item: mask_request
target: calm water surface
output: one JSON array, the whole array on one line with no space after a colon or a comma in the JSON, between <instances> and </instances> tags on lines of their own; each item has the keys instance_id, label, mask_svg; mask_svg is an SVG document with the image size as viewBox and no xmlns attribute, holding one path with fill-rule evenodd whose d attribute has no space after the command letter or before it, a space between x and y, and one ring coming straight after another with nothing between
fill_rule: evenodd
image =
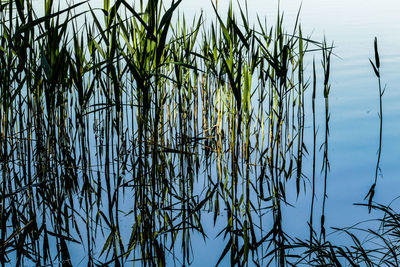
<instances>
[{"instance_id":1,"label":"calm water surface","mask_svg":"<svg viewBox=\"0 0 400 267\"><path fill-rule=\"evenodd\" d=\"M331 167L328 179L327 226L345 227L368 218L367 208L356 207L352 204L362 202L374 179L379 136L379 122L378 115L379 105L378 84L368 59L373 57L373 39L377 36L381 62L382 85L386 85L383 103L384 126L383 131L383 143L381 164L382 176L379 180L374 200L383 204L387 204L400 194L400 180L398 169L400 157L400 87L400 25L398 21L400 10L400 2L396 0L339 0L335 1L327 0L281 0L280 9L284 14L285 27L289 32L293 27L298 10L301 6L300 20L304 35L311 36L312 40L323 41L324 35L329 43L333 42L335 47L334 52L336 56L332 58L330 107L331 117L330 123L329 156ZM225 241L215 238L221 227L213 227L211 214L210 224L203 224L209 239L205 244L200 237L195 241L193 266L213 266L224 248ZM296 218L285 222L288 230L304 238L308 235L307 221L309 214L309 197L296 199L295 194L288 199L297 207L285 209L285 216ZM274 24L279 2L268 0L251 0L248 4L249 19L256 23L256 15L267 18L270 25ZM214 19L210 0L184 0L180 9L189 18L203 11L208 22ZM229 0L218 0L218 9L222 12L228 8ZM104 1L90 0L91 7L101 7ZM323 104L317 107L318 116L323 117ZM306 127L312 127L311 113L306 122ZM322 87L316 97L323 103ZM400 201L393 202L393 208L400 208ZM311 169L309 165L304 171L311 177ZM79 258L81 250L72 251ZM310 129L307 138L312 138ZM320 124L320 131L323 131L323 124ZM313 66L308 63L308 71ZM322 174L319 179L322 186Z\"/></svg>"}]
</instances>

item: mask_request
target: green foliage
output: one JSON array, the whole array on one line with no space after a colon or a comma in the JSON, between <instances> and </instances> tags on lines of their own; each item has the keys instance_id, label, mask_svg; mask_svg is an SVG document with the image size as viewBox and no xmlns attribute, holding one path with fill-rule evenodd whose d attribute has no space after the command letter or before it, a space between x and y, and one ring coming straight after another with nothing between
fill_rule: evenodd
<instances>
[{"instance_id":1,"label":"green foliage","mask_svg":"<svg viewBox=\"0 0 400 267\"><path fill-rule=\"evenodd\" d=\"M177 11L181 1L174 1L168 6L157 0L141 1L136 6L126 0L104 1L103 8L94 10L86 0L57 11L52 0L44 1L45 15L37 16L30 0L1 1L0 10L0 73L1 97L0 108L1 176L0 189L1 233L0 260L3 265L14 261L19 265L57 265L70 266L80 261L71 252L71 246L77 246L85 252L88 266L107 265L122 266L138 261L142 266L188 265L197 254L192 248L192 235L208 238L202 213L211 212L215 223L224 226L219 236L226 241L216 264L222 264L229 257L231 265L288 265L298 261L313 264L337 264L343 259L350 263L373 262L354 235L347 231L357 245L354 252L317 238L311 217L309 242L297 241L285 232L283 212L288 205L286 194L287 186L294 186L297 196L304 193L305 181L302 170L303 158L308 152L304 141L306 90L309 85L304 66L309 44L322 53L325 80L323 87L326 104L325 139L323 152L325 180L328 172L329 72L331 48L303 37L300 26L296 25L293 33L287 34L283 27L283 17L279 13L275 26L269 27L258 18L258 26L250 25L246 8L239 7L240 17L236 17L232 4L225 18L214 5L215 21L210 23L201 15L189 24ZM315 123L316 68L314 63L313 114ZM390 259L396 258L397 248L389 242ZM380 63L375 43L376 55L374 69L379 74ZM391 216L391 221L397 219L391 210L383 210ZM317 133L314 127L314 159Z\"/></svg>"}]
</instances>

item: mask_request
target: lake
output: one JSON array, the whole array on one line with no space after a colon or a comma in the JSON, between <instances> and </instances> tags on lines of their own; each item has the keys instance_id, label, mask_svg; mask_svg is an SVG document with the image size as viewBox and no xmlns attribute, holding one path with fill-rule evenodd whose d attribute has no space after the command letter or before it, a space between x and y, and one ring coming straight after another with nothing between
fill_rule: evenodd
<instances>
[{"instance_id":1,"label":"lake","mask_svg":"<svg viewBox=\"0 0 400 267\"><path fill-rule=\"evenodd\" d=\"M157 69L135 76L135 68L116 59L116 75L131 70L135 79L122 75L116 79L112 70L102 66L107 60L99 55L83 74L83 84L89 88L93 81L100 90L88 93L87 107L82 109L81 94L64 92L66 111L56 110L52 118L49 96L37 99L24 86L15 101L15 109L20 105L32 106L35 113L43 105L43 123L27 111L19 111L21 127L32 119L32 141L24 143L23 147L37 147L23 159L34 158L34 174L56 169L49 177L77 176L76 191L64 192L65 183L33 181L34 185L56 184L57 198L50 193L67 212L59 212L66 218L76 213L77 220L67 219L58 225L52 220L53 205L38 200L44 195L33 187L38 202L25 206L44 207L46 216L35 214L39 223L58 226L39 235L51 235L50 245L59 246L58 251L65 251L63 246L66 240L73 267L94 264L88 258L88 243L92 242L91 251L99 261L114 263L118 246L132 249L123 263L144 265L140 248L152 255L163 249L167 266L181 266L186 257L189 266L214 266L224 252L230 236L242 249L236 247L238 256L245 254L247 233L253 231L248 223L262 213L253 238L261 239L271 228L281 211L283 231L291 237L308 241L313 170L313 145L316 149L316 188L314 208L314 230L319 234L321 210L324 204L326 239L341 247L353 245L351 238L333 229L353 226L360 222L381 218L382 213L354 203L368 204L367 194L374 181L378 157L380 130L378 80L368 59L375 63L374 40L376 36L380 59L380 77L384 93L382 97L382 145L378 177L373 201L399 210L399 183L397 168L400 157L400 104L399 78L400 62L400 27L398 23L400 3L394 0L302 1L271 1L253 0L247 3L249 24L258 24L257 16L270 27L276 25L278 9L283 13L283 28L290 34L294 32L298 13L303 38L333 45L330 61L329 121L328 156L330 166L325 187L324 176L325 122L324 75L321 63L323 57L321 51L306 51L304 58L304 87L293 77L294 84L304 89L304 106L299 105L299 99L293 102L293 108L304 121L293 119L298 115L290 107L297 91L291 91L285 111L293 117L281 121L286 138L282 139L283 152L274 146L269 150L262 151L264 127L269 121L274 128L281 118L259 102L262 97L255 73L250 80L254 85L250 101L242 106L253 106L248 135L242 127L238 132L226 130L235 129L237 121L245 123L245 117L238 119L234 113L238 95L224 96L226 83L219 84L220 76L205 77L197 83L212 93L195 95L178 86L191 86L191 77L179 84L169 81L158 87L158 79L173 79L177 74L167 67L164 76L157 78ZM55 140L47 138L41 148L39 124L48 125L58 120L66 114L66 136L59 123L54 125L60 158L75 161L76 174L57 162L55 151L46 156L49 165L40 161L40 148L49 150ZM285 177L282 202L274 202L276 190L267 197L270 184L265 181L265 200L259 197L258 178L265 171L261 165L270 166L263 157L276 149L277 166L268 167L272 177ZM192 18L204 15L203 30L218 23L211 2L183 0L178 9L190 26ZM278 255L269 264L279 266L280 247L273 253L266 244L249 253L248 266L266 265L274 254ZM21 181L3 187L4 204L10 205L7 199L16 198L18 188L28 184L23 175L27 169L9 164ZM317 143L313 144L312 91L314 57L317 69L316 114ZM131 93L127 88L140 86L140 78L145 76L144 82L161 90L146 103L146 93ZM230 1L218 0L217 9L225 22ZM121 81L121 102L117 102L116 92L107 93L107 88L114 88L116 80ZM231 247L219 266L230 266L235 249ZM302 149L297 140L303 140L306 148L302 160L298 165L296 149ZM45 14L42 2L33 0L33 6L39 16ZM295 174L300 165L302 177L298 193ZM368 221L362 229L379 229L379 223ZM254 146L246 159L244 150L246 139ZM91 8L102 8L104 1L90 0ZM152 189L147 185L155 180L140 177L164 179ZM233 9L241 28L240 10L235 2ZM372 236L361 231L355 231L364 242ZM231 192L227 189L235 178L241 180ZM40 53L41 64L54 64ZM112 236L115 223L121 240ZM77 12L89 10L85 3L77 8ZM175 12L171 23L182 23ZM47 80L54 74L43 67ZM13 252L8 252L12 264L17 258ZM45 136L49 136L53 128L45 126ZM160 114L160 127L152 131L158 121L156 114ZM235 204L231 194L241 199L241 204ZM223 63L215 66L215 74L224 67ZM185 59L174 54L173 63ZM101 41L90 48L100 51ZM188 66L191 72L198 67L190 67L191 61L181 65ZM30 199L28 194L21 197L23 204ZM38 255L24 259L27 265ZM36 245L45 247L45 241L38 240ZM53 264L60 264L60 259L53 256ZM14 142L9 142L8 151L13 151ZM69 86L77 86L78 75ZM61 2L61 8L67 8L69 2ZM68 232L68 238L59 238L63 232ZM284 165L289 158L295 166ZM11 177L4 167L3 177ZM127 61L128 57L121 53L117 55ZM292 53L294 64L299 54ZM68 149L60 142L65 137ZM256 253L271 253L264 258ZM116 108L120 103L126 114ZM150 113L148 121L140 117ZM152 215L143 222L146 212ZM85 240L83 245L72 240ZM86 176L93 189L87 187ZM7 224L10 230L12 224L9 218ZM164 107L157 111L158 102ZM280 100L271 97L270 103ZM135 62L142 58L135 54ZM140 240L132 246L132 239ZM180 93L171 90L177 86ZM155 241L147 243L156 234ZM153 161L162 163L154 167ZM299 121L303 134L297 127ZM181 99L182 93L189 100ZM103 15L97 9L94 14ZM164 151L158 155L153 151Z\"/></svg>"}]
</instances>

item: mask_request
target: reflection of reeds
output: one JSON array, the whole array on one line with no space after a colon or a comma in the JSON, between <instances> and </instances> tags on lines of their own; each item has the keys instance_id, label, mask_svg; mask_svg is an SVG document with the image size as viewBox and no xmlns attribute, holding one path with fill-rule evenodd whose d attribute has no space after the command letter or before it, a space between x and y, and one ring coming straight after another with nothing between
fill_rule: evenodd
<instances>
[{"instance_id":1,"label":"reflection of reeds","mask_svg":"<svg viewBox=\"0 0 400 267\"><path fill-rule=\"evenodd\" d=\"M313 238L314 227L313 223L315 198L316 184L316 154L317 140L316 119L315 99L316 97L316 77L315 58L313 61L313 83L312 102L313 124L313 150L312 183L311 203L310 212L310 219L309 224L310 230L310 234L309 238L310 246L312 246Z\"/></svg>"},{"instance_id":2,"label":"reflection of reeds","mask_svg":"<svg viewBox=\"0 0 400 267\"><path fill-rule=\"evenodd\" d=\"M369 198L367 204L355 204L359 206L367 207L369 211L374 210L379 211L382 216L381 218L364 221L349 227L343 228L332 228L336 231L333 234L341 233L341 240L347 239L348 245L338 244L339 242L331 238L331 241L322 231L319 236L313 228L312 223L310 223L310 238L308 242L301 240L296 241L292 248L306 248L304 255L294 264L302 264L322 266L341 266L345 265L354 266L399 266L399 225L400 227L399 213L391 207L393 203L386 205L372 203L373 201L378 174L380 170L380 162L382 142L382 132L383 128L382 117L382 98L384 91L381 86L380 75L380 61L377 46L377 41L376 37L374 43L375 59L375 63L369 60L378 79L380 102L379 114L380 122L380 131L377 163L375 173L375 180L366 197ZM371 227L371 222L376 222L379 226L378 230ZM311 209L310 222L312 222L313 207ZM360 240L360 236L365 237ZM395 199L393 202L399 200Z\"/></svg>"},{"instance_id":3,"label":"reflection of reeds","mask_svg":"<svg viewBox=\"0 0 400 267\"><path fill-rule=\"evenodd\" d=\"M202 214L212 211L215 224L224 226L219 236L225 243L217 264L229 258L231 265L286 265L291 262L294 239L285 232L285 208L289 204L286 196L292 177L297 196L301 195L305 181L302 167L307 149L304 139L306 90L308 84L304 68L307 46L316 45L323 53L325 112L324 166L325 186L329 163L327 155L329 112L328 108L330 48L304 38L298 25L290 35L283 30L283 18L279 13L276 25L269 27L259 19L256 26L249 25L247 9L239 8L240 17L236 17L231 6L225 20L215 8L216 19L208 28L202 16L187 24L185 17L173 18L181 1L175 1L166 8L161 1L151 0L134 7L125 0L104 1L103 9L77 13L83 2L55 13L52 0L45 1L45 15L37 18L30 1L17 0L1 4L0 71L2 92L0 129L2 178L1 183L1 261L3 266L7 263L68 266L77 261L72 254L72 248L77 246L86 253L84 261L90 266L99 264L120 266L139 261L144 266L166 266L170 261L178 265L188 265L196 255L191 242L194 235L206 236ZM313 104L314 163L312 202L315 194L315 159L316 133L314 83ZM310 242L301 247L316 246L324 241L317 238L313 227L312 206L310 221Z\"/></svg>"}]
</instances>

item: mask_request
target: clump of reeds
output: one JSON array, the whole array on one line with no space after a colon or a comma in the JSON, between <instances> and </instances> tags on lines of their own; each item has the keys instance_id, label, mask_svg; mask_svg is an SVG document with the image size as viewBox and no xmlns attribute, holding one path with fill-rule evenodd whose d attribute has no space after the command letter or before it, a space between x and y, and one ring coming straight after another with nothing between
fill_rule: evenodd
<instances>
[{"instance_id":1,"label":"clump of reeds","mask_svg":"<svg viewBox=\"0 0 400 267\"><path fill-rule=\"evenodd\" d=\"M325 127L323 165L325 185L329 168L328 153L329 114L328 103L331 48L303 37L298 22L290 34L283 29L283 17L279 13L275 24L270 26L259 17L257 25L250 25L246 6L239 8L237 17L231 5L224 20L215 6L215 19L210 23L202 15L190 22L176 12L181 1L174 1L166 7L160 0L141 1L135 5L124 0L105 1L102 9L94 9L85 1L61 10L50 0L45 0L44 16L38 16L30 0L4 1L0 6L0 39L1 113L0 132L1 152L0 259L3 266L8 263L71 266L83 261L89 266L102 265L122 266L136 261L144 266L189 265L197 255L193 250L192 235L200 235L207 239L202 216L204 212L213 212L214 224L225 226L218 236L226 241L216 265L227 260L232 265L286 265L290 263L297 244L284 228L286 219L282 214L287 206L287 186L294 186L297 196L303 193L305 181L302 167L308 150L304 140L308 79L305 74L305 60L310 45L322 52L324 73ZM299 248L318 247L317 256L309 261L323 263L321 256L329 247L325 238L317 238L311 216L310 221L310 240ZM85 254L80 260L74 255L76 247ZM314 159L317 132L314 117ZM311 101L315 102L316 83ZM324 220L320 229L324 237Z\"/></svg>"}]
</instances>

